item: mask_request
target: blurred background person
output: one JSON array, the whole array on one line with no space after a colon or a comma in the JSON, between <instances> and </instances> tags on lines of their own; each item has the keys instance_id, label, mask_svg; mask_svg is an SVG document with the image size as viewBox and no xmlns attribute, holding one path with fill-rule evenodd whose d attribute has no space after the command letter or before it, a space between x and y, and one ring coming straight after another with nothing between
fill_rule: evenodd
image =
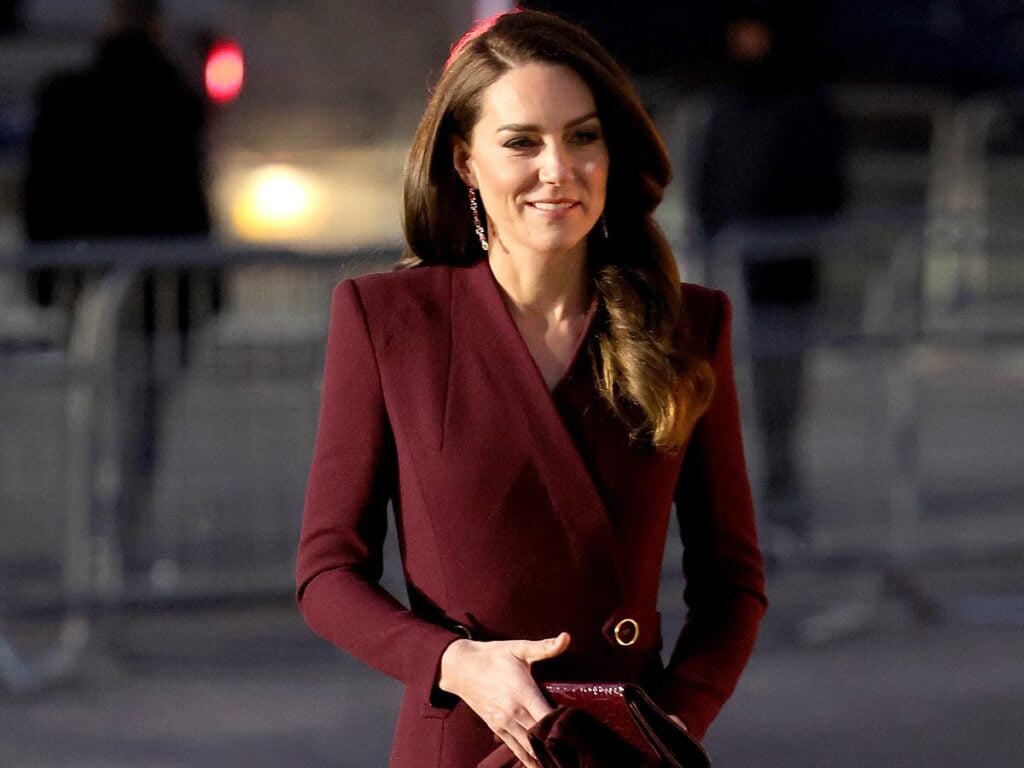
<instances>
[{"instance_id":1,"label":"blurred background person","mask_svg":"<svg viewBox=\"0 0 1024 768\"><path fill-rule=\"evenodd\" d=\"M113 238L171 238L208 236L211 226L204 175L204 135L207 104L164 48L162 7L159 0L113 0L92 61L87 68L61 72L48 78L39 90L36 121L31 135L23 194L25 235L34 243ZM167 375L186 363L191 336L198 322L221 302L217 271L204 267L170 266L144 270L140 282L140 324L144 334L134 372L137 386L125 387L120 407L135 417L124 422L128 470L122 507L127 519L139 518L158 459L157 431ZM41 304L73 309L86 279L103 271L101 266L40 268L28 272L29 294ZM132 552L126 528L124 548Z\"/></svg>"},{"instance_id":2,"label":"blurred background person","mask_svg":"<svg viewBox=\"0 0 1024 768\"><path fill-rule=\"evenodd\" d=\"M90 68L60 73L48 79L39 91L36 123L31 137L23 197L25 232L32 242L113 237L207 235L210 231L210 217L204 183L205 104L163 49L161 39L161 6L158 0L112 0L108 24ZM52 300L54 274L44 270L29 277L36 297L44 304ZM187 323L187 272L178 272L179 325Z\"/></svg>"},{"instance_id":3,"label":"blurred background person","mask_svg":"<svg viewBox=\"0 0 1024 768\"><path fill-rule=\"evenodd\" d=\"M806 22L810 15L801 3L752 3L735 4L724 21L725 81L712 97L712 107L693 181L697 212L709 239L731 225L830 215L840 209L842 197L840 122L818 77L821 67L815 62ZM744 278L751 309L751 337L755 404L764 447L763 516L773 527L803 538L808 522L800 496L794 438L804 379L803 354L811 328L813 305L820 283L815 253L796 253L746 254Z\"/></svg>"},{"instance_id":4,"label":"blurred background person","mask_svg":"<svg viewBox=\"0 0 1024 768\"><path fill-rule=\"evenodd\" d=\"M15 32L19 26L19 0L0 0L0 34L7 34Z\"/></svg>"}]
</instances>

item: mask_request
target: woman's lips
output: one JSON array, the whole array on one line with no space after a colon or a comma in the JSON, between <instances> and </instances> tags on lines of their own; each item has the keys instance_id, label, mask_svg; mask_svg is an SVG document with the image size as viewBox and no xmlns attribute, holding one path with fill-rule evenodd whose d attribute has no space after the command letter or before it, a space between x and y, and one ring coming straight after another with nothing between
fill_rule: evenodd
<instances>
[{"instance_id":1,"label":"woman's lips","mask_svg":"<svg viewBox=\"0 0 1024 768\"><path fill-rule=\"evenodd\" d=\"M566 211L578 205L578 201L566 200L561 200L557 201L533 201L526 204L540 211L551 212Z\"/></svg>"}]
</instances>

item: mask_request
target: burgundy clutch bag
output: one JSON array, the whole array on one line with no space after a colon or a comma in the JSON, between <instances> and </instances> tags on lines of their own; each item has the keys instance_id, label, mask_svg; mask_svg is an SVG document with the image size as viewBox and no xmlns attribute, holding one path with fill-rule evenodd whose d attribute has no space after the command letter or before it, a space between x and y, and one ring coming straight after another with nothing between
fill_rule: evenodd
<instances>
[{"instance_id":1,"label":"burgundy clutch bag","mask_svg":"<svg viewBox=\"0 0 1024 768\"><path fill-rule=\"evenodd\" d=\"M644 767L687 768L710 768L710 757L699 741L684 728L671 719L638 685L619 683L572 683L550 682L541 684L542 689L554 706L562 706L581 710L594 719L637 754Z\"/></svg>"}]
</instances>

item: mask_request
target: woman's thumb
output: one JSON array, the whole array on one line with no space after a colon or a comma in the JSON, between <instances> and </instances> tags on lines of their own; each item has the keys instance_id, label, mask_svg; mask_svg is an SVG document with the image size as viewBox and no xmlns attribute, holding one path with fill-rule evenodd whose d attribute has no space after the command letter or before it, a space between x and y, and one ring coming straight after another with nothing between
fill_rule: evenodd
<instances>
[{"instance_id":1,"label":"woman's thumb","mask_svg":"<svg viewBox=\"0 0 1024 768\"><path fill-rule=\"evenodd\" d=\"M542 640L525 642L521 656L522 660L530 663L558 656L568 648L570 643L570 635L565 631L555 637Z\"/></svg>"}]
</instances>

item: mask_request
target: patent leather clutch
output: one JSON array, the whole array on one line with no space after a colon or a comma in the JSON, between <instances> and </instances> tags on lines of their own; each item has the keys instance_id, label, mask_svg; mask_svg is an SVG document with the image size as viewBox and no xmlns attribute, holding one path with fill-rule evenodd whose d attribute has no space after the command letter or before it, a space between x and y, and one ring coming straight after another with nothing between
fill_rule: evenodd
<instances>
[{"instance_id":1,"label":"patent leather clutch","mask_svg":"<svg viewBox=\"0 0 1024 768\"><path fill-rule=\"evenodd\" d=\"M582 711L598 722L635 754L636 768L710 768L710 757L699 741L690 732L673 720L637 685L621 683L576 683L550 682L541 684L542 689L553 705ZM538 755L543 765L543 757Z\"/></svg>"}]
</instances>

